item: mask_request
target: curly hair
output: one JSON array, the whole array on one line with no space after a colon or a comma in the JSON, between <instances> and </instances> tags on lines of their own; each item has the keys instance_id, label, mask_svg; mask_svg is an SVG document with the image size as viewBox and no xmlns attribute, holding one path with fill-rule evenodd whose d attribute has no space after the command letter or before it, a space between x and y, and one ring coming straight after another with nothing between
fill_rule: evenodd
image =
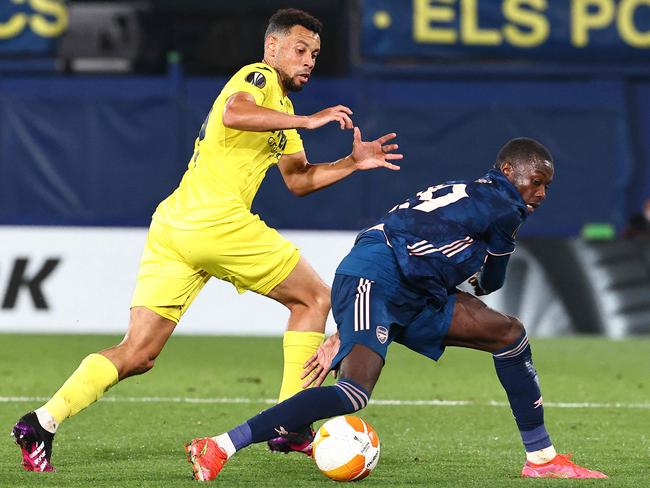
<instances>
[{"instance_id":1,"label":"curly hair","mask_svg":"<svg viewBox=\"0 0 650 488\"><path fill-rule=\"evenodd\" d=\"M319 20L303 10L292 8L282 9L277 11L270 17L267 29L266 28L265 38L272 34L277 33L286 34L294 25L299 25L315 33L320 35L322 28L322 24Z\"/></svg>"}]
</instances>

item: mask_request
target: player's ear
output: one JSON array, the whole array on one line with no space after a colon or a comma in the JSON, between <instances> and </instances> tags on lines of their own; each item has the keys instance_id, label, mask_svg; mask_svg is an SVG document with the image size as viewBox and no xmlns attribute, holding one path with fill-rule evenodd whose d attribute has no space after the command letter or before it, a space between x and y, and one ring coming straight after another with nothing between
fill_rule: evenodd
<instances>
[{"instance_id":1,"label":"player's ear","mask_svg":"<svg viewBox=\"0 0 650 488\"><path fill-rule=\"evenodd\" d=\"M268 54L271 58L274 58L277 52L278 42L279 40L277 36L273 34L269 34L265 39L265 58Z\"/></svg>"},{"instance_id":2,"label":"player's ear","mask_svg":"<svg viewBox=\"0 0 650 488\"><path fill-rule=\"evenodd\" d=\"M504 161L501 165L499 169L501 170L508 179L511 179L513 175L514 169L512 165L509 161Z\"/></svg>"}]
</instances>

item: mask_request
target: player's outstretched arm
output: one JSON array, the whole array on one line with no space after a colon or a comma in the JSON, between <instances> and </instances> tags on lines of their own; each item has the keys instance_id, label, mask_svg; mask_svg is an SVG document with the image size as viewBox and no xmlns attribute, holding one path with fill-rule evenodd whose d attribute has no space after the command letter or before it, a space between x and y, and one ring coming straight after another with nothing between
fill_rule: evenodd
<instances>
[{"instance_id":1,"label":"player's outstretched arm","mask_svg":"<svg viewBox=\"0 0 650 488\"><path fill-rule=\"evenodd\" d=\"M232 129L257 132L272 131L282 129L315 129L332 122L338 123L341 129L350 129L354 126L350 117L353 113L348 107L341 105L327 108L312 115L304 116L285 113L257 105L253 96L245 92L237 92L230 97L225 104L222 119L224 126Z\"/></svg>"},{"instance_id":2,"label":"player's outstretched arm","mask_svg":"<svg viewBox=\"0 0 650 488\"><path fill-rule=\"evenodd\" d=\"M354 127L354 138L352 154L332 163L314 164L309 163L304 152L286 155L282 156L278 164L285 183L291 192L298 196L303 196L328 186L348 176L356 170L365 170L377 168L385 168L398 171L400 167L390 161L403 159L403 155L393 152L398 149L398 145L393 143L386 144L396 138L396 133L390 133L371 141L363 141L358 127Z\"/></svg>"},{"instance_id":3,"label":"player's outstretched arm","mask_svg":"<svg viewBox=\"0 0 650 488\"><path fill-rule=\"evenodd\" d=\"M350 117L353 113L348 107L341 105L330 107L309 116L305 116L306 124L303 128L310 129L317 129L331 122L339 123L341 130L352 129L354 125Z\"/></svg>"}]
</instances>

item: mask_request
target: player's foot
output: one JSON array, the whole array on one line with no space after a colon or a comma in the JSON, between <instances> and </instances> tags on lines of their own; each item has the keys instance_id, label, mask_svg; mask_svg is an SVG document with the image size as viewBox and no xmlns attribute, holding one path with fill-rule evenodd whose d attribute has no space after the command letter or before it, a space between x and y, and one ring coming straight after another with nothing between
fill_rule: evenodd
<instances>
[{"instance_id":1,"label":"player's foot","mask_svg":"<svg viewBox=\"0 0 650 488\"><path fill-rule=\"evenodd\" d=\"M228 459L226 452L210 437L193 439L190 443L185 445L186 453L187 451L188 460L192 466L194 479L201 481L207 481L215 479Z\"/></svg>"},{"instance_id":2,"label":"player's foot","mask_svg":"<svg viewBox=\"0 0 650 488\"><path fill-rule=\"evenodd\" d=\"M316 432L309 426L295 433L288 433L269 440L267 444L269 448L272 452L279 452L283 453L296 452L300 452L312 457L312 442Z\"/></svg>"},{"instance_id":3,"label":"player's foot","mask_svg":"<svg viewBox=\"0 0 650 488\"><path fill-rule=\"evenodd\" d=\"M20 446L22 454L22 463L23 467L26 471L49 472L55 471L55 468L50 464L50 460L52 451L52 445L54 434L47 431L41 426L35 413L29 412L20 419L13 428L11 434L15 439L16 444Z\"/></svg>"},{"instance_id":4,"label":"player's foot","mask_svg":"<svg viewBox=\"0 0 650 488\"><path fill-rule=\"evenodd\" d=\"M576 479L599 478L609 478L604 473L582 467L574 463L570 460L571 454L564 455L558 454L550 462L542 464L534 464L528 461L524 465L521 475L522 477L541 478L572 478Z\"/></svg>"}]
</instances>

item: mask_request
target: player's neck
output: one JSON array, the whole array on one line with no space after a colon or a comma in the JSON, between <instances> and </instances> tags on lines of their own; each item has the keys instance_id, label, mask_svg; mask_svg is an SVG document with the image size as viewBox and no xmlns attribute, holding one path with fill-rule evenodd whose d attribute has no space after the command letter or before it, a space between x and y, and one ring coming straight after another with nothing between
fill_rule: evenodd
<instances>
[{"instance_id":1,"label":"player's neck","mask_svg":"<svg viewBox=\"0 0 650 488\"><path fill-rule=\"evenodd\" d=\"M278 82L282 90L283 94L285 97L288 95L288 91L284 85L280 76L279 72L276 68L265 56L263 59L263 63L264 63L272 68L275 72L278 79Z\"/></svg>"}]
</instances>

